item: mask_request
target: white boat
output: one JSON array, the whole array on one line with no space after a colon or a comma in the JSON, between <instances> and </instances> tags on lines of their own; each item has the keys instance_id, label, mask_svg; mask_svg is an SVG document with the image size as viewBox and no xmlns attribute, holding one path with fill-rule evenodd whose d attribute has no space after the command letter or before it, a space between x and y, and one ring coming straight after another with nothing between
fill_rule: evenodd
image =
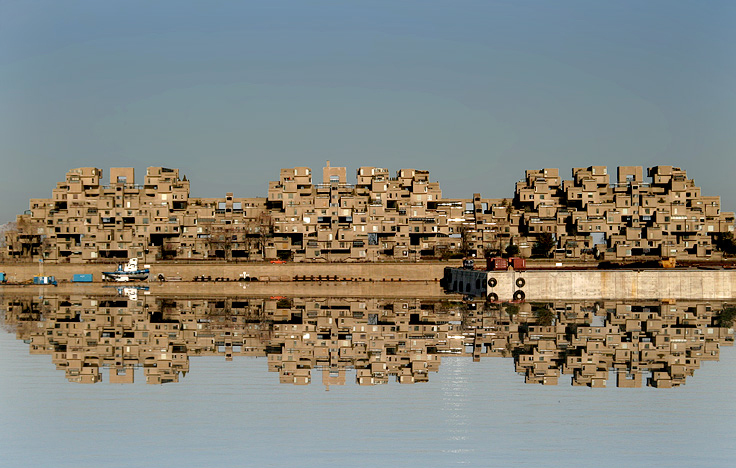
<instances>
[{"instance_id":1,"label":"white boat","mask_svg":"<svg viewBox=\"0 0 736 468\"><path fill-rule=\"evenodd\" d=\"M127 264L123 265L119 265L117 270L110 272L102 272L103 276L103 280L123 282L148 279L149 273L149 268L141 269L138 268L138 258L130 258Z\"/></svg>"}]
</instances>

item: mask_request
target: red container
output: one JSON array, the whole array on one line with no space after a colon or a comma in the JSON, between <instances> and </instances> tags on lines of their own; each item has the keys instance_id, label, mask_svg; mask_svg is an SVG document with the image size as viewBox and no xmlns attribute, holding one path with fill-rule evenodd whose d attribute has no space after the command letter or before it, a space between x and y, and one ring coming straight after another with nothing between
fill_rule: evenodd
<instances>
[{"instance_id":1,"label":"red container","mask_svg":"<svg viewBox=\"0 0 736 468\"><path fill-rule=\"evenodd\" d=\"M514 270L525 270L526 268L526 258L513 257L509 259L512 266Z\"/></svg>"},{"instance_id":2,"label":"red container","mask_svg":"<svg viewBox=\"0 0 736 468\"><path fill-rule=\"evenodd\" d=\"M506 270L508 267L508 262L505 258L496 257L494 258L487 258L487 270L491 271L492 270Z\"/></svg>"}]
</instances>

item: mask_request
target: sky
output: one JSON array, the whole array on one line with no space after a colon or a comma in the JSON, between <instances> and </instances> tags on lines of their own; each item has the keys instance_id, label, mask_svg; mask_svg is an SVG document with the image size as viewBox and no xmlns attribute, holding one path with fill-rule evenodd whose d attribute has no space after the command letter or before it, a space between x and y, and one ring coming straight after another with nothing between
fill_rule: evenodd
<instances>
[{"instance_id":1,"label":"sky","mask_svg":"<svg viewBox=\"0 0 736 468\"><path fill-rule=\"evenodd\" d=\"M281 167L310 166L318 175L325 162L347 167L350 182L359 166L426 169L448 197L470 197L476 191L487 197L509 197L526 169L557 168L569 179L572 168L606 164L613 175L618 165L673 165L685 169L705 195L721 195L723 211L736 211L735 158L736 130L736 3L729 1L536 1L452 0L205 2L167 1L0 1L0 223L14 220L32 197L47 197L69 169L83 167L134 167L140 183L148 166L179 167L191 182L191 196L266 196L268 180L277 180Z\"/></svg>"}]
</instances>

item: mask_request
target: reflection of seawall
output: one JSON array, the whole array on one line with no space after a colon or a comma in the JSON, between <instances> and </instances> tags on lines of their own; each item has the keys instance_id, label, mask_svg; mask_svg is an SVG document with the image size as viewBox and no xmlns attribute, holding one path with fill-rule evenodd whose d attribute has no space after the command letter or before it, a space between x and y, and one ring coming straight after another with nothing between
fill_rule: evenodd
<instances>
[{"instance_id":1,"label":"reflection of seawall","mask_svg":"<svg viewBox=\"0 0 736 468\"><path fill-rule=\"evenodd\" d=\"M526 271L479 271L448 268L445 276L446 286L450 291L507 301L515 299L538 300L577 299L645 299L664 298L708 300L713 299L728 299L736 297L736 270L593 270L571 271L530 270Z\"/></svg>"},{"instance_id":2,"label":"reflection of seawall","mask_svg":"<svg viewBox=\"0 0 736 468\"><path fill-rule=\"evenodd\" d=\"M387 298L404 297L430 297L439 298L445 296L437 281L328 281L244 282L208 282L204 283L188 282L168 282L94 283L60 283L57 287L32 285L20 286L6 285L1 287L4 294L79 294L96 295L115 294L115 287L147 286L150 290L138 292L140 296L152 295L164 297L171 296L241 296L258 297L281 296L316 297L338 296L345 297L383 297Z\"/></svg>"}]
</instances>

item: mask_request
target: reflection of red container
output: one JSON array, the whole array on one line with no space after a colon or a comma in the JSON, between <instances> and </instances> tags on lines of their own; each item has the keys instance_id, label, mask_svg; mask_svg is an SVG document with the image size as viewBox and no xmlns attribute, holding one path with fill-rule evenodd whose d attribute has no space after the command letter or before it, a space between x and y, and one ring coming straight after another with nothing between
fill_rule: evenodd
<instances>
[{"instance_id":1,"label":"reflection of red container","mask_svg":"<svg viewBox=\"0 0 736 468\"><path fill-rule=\"evenodd\" d=\"M494 258L487 258L487 270L491 271L494 270L506 270L508 267L508 262L505 258L496 257Z\"/></svg>"},{"instance_id":2,"label":"reflection of red container","mask_svg":"<svg viewBox=\"0 0 736 468\"><path fill-rule=\"evenodd\" d=\"M512 257L510 260L512 266L514 270L522 270L526 269L526 258Z\"/></svg>"}]
</instances>

